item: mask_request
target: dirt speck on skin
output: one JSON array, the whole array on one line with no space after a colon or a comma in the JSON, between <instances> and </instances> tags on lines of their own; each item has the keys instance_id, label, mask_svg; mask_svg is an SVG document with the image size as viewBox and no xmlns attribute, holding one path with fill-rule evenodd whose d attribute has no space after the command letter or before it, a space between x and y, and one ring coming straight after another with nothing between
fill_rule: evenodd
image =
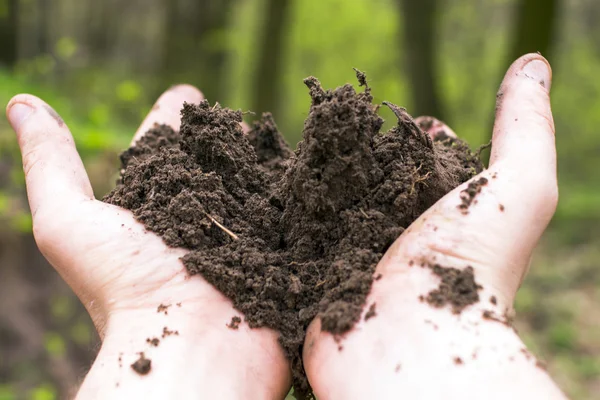
<instances>
[{"instance_id":1,"label":"dirt speck on skin","mask_svg":"<svg viewBox=\"0 0 600 400\"><path fill-rule=\"evenodd\" d=\"M158 347L159 343L160 345L160 341L159 339L155 337L156 338L147 338L146 341L149 344L154 347Z\"/></svg>"},{"instance_id":2,"label":"dirt speck on skin","mask_svg":"<svg viewBox=\"0 0 600 400\"><path fill-rule=\"evenodd\" d=\"M463 365L464 363L464 362L461 357L455 357L453 360L456 365Z\"/></svg>"},{"instance_id":3,"label":"dirt speck on skin","mask_svg":"<svg viewBox=\"0 0 600 400\"><path fill-rule=\"evenodd\" d=\"M470 206L476 202L476 197L481 191L483 186L488 185L488 179L484 177L479 178L474 180L468 184L467 188L461 191L460 195L461 203L458 207L463 214L468 214Z\"/></svg>"},{"instance_id":4,"label":"dirt speck on skin","mask_svg":"<svg viewBox=\"0 0 600 400\"><path fill-rule=\"evenodd\" d=\"M174 335L179 335L179 332L176 330L170 330L166 327L163 327L163 331L161 337L164 339L169 336Z\"/></svg>"},{"instance_id":5,"label":"dirt speck on skin","mask_svg":"<svg viewBox=\"0 0 600 400\"><path fill-rule=\"evenodd\" d=\"M490 299L490 303L494 305L497 305L497 298L495 296L491 296Z\"/></svg>"},{"instance_id":6,"label":"dirt speck on skin","mask_svg":"<svg viewBox=\"0 0 600 400\"><path fill-rule=\"evenodd\" d=\"M375 267L387 249L410 224L441 197L482 170L481 162L465 143L457 139L434 141L420 129L404 109L387 102L399 121L390 131L380 132L384 121L379 116L364 74L357 70L357 77L364 90L358 92L348 84L333 90L324 90L314 76L305 80L312 102L303 130L303 139L294 153L285 142L272 117L265 113L246 136L241 129L242 113L204 102L183 105L180 133L165 126L156 126L121 156L123 167L118 185L104 200L132 211L135 217L170 246L190 249L182 261L190 274L199 274L231 300L251 327L268 327L280 332L280 342L292 365L295 392L301 397L310 396L310 388L304 372L301 355L307 327L317 315L324 330L341 337L359 320L374 278Z\"/></svg>"},{"instance_id":7,"label":"dirt speck on skin","mask_svg":"<svg viewBox=\"0 0 600 400\"><path fill-rule=\"evenodd\" d=\"M401 364L397 364L395 368L395 372L398 373L401 369Z\"/></svg>"},{"instance_id":8,"label":"dirt speck on skin","mask_svg":"<svg viewBox=\"0 0 600 400\"><path fill-rule=\"evenodd\" d=\"M430 267L434 274L440 277L441 281L438 288L433 290L423 299L433 306L440 308L450 305L454 314L459 314L467 307L480 301L478 291L482 289L480 285L476 283L473 268L469 266L462 270L454 268L447 268L436 264Z\"/></svg>"},{"instance_id":9,"label":"dirt speck on skin","mask_svg":"<svg viewBox=\"0 0 600 400\"><path fill-rule=\"evenodd\" d=\"M165 314L166 315L168 315L168 308L172 306L170 304L168 305L160 304L157 308L157 313L161 313L161 312Z\"/></svg>"},{"instance_id":10,"label":"dirt speck on skin","mask_svg":"<svg viewBox=\"0 0 600 400\"><path fill-rule=\"evenodd\" d=\"M131 368L137 373L141 375L147 375L151 370L151 360L146 358L144 352L140 352L138 360L136 360L132 365L131 363Z\"/></svg>"},{"instance_id":11,"label":"dirt speck on skin","mask_svg":"<svg viewBox=\"0 0 600 400\"><path fill-rule=\"evenodd\" d=\"M239 325L241 322L242 321L240 317L236 316L233 316L229 324L227 324L227 328L228 327L231 329L237 330L239 327Z\"/></svg>"},{"instance_id":12,"label":"dirt speck on skin","mask_svg":"<svg viewBox=\"0 0 600 400\"><path fill-rule=\"evenodd\" d=\"M366 314L365 315L364 320L366 321L376 316L377 315L376 308L376 303L373 303L369 308Z\"/></svg>"}]
</instances>

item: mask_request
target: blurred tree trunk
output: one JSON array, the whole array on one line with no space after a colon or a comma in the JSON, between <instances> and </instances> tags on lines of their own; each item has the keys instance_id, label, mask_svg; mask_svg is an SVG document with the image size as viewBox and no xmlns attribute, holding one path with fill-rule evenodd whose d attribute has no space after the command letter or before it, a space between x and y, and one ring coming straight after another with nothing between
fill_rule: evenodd
<instances>
[{"instance_id":1,"label":"blurred tree trunk","mask_svg":"<svg viewBox=\"0 0 600 400\"><path fill-rule=\"evenodd\" d=\"M268 0L266 5L264 27L260 41L258 58L255 76L253 80L253 92L252 111L256 112L260 117L261 113L269 111L276 115L278 114L279 99L281 91L281 81L283 65L285 58L283 55L285 34L285 26L288 20L288 11L291 5L291 0Z\"/></svg>"},{"instance_id":2,"label":"blurred tree trunk","mask_svg":"<svg viewBox=\"0 0 600 400\"><path fill-rule=\"evenodd\" d=\"M164 0L166 13L165 47L164 52L163 75L169 84L185 82L198 86L205 96L214 103L222 93L221 83L223 78L227 52L225 46L226 31L229 14L233 0Z\"/></svg>"},{"instance_id":3,"label":"blurred tree trunk","mask_svg":"<svg viewBox=\"0 0 600 400\"><path fill-rule=\"evenodd\" d=\"M18 60L18 30L19 4L18 0L0 0L4 12L0 17L0 65L6 68L12 68Z\"/></svg>"},{"instance_id":4,"label":"blurred tree trunk","mask_svg":"<svg viewBox=\"0 0 600 400\"><path fill-rule=\"evenodd\" d=\"M502 68L500 82L503 78L506 70L510 64L520 57L528 53L535 52L540 52L543 56L552 61L552 54L555 32L558 20L557 13L561 0L520 0L517 5L512 47L505 68ZM493 132L493 128L495 116L493 114L491 123L489 125L489 140L491 140ZM485 152L482 156L484 162L489 161L489 153Z\"/></svg>"},{"instance_id":5,"label":"blurred tree trunk","mask_svg":"<svg viewBox=\"0 0 600 400\"><path fill-rule=\"evenodd\" d=\"M510 54L510 63L526 53L539 52L549 60L553 57L552 56L554 34L558 20L557 16L560 0L520 0L517 6L516 15L516 25L514 30L512 50Z\"/></svg>"},{"instance_id":6,"label":"blurred tree trunk","mask_svg":"<svg viewBox=\"0 0 600 400\"><path fill-rule=\"evenodd\" d=\"M115 12L114 7L109 0L104 0L100 1L90 1L87 7L88 15L87 44L91 59L97 62L105 62L110 55L111 50L113 49L115 31L112 20L123 20L112 14Z\"/></svg>"},{"instance_id":7,"label":"blurred tree trunk","mask_svg":"<svg viewBox=\"0 0 600 400\"><path fill-rule=\"evenodd\" d=\"M38 0L37 3L38 8L37 13L37 54L47 54L52 52L49 37L50 30L49 27L49 20L51 13L51 7L50 0Z\"/></svg>"},{"instance_id":8,"label":"blurred tree trunk","mask_svg":"<svg viewBox=\"0 0 600 400\"><path fill-rule=\"evenodd\" d=\"M406 61L407 73L412 89L412 101L413 109L410 113L416 116L421 115L430 115L440 119L444 119L444 114L439 93L437 72L438 59L436 41L438 0L399 0L404 30L403 57Z\"/></svg>"}]
</instances>

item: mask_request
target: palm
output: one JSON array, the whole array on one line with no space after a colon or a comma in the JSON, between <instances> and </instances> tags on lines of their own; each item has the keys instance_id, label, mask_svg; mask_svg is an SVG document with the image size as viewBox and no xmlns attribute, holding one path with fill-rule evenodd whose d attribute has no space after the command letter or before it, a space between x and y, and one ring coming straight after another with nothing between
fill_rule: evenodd
<instances>
[{"instance_id":1,"label":"palm","mask_svg":"<svg viewBox=\"0 0 600 400\"><path fill-rule=\"evenodd\" d=\"M265 329L250 329L245 323L235 330L227 326L234 316L240 316L230 301L200 276L189 276L180 258L186 254L186 249L168 247L157 235L146 230L127 210L96 200L70 133L62 120L50 107L37 98L24 95L15 97L9 105L10 109L21 103L34 110L25 123L15 127L21 148L36 242L44 255L63 277L86 306L101 336L111 339L111 346L103 346L110 357L125 351L134 355L141 350L150 351L145 339L160 336L165 328L179 333L180 342L170 340L160 348L179 349L190 343L217 370L239 370L238 378L265 383L265 392L281 396L289 390L290 372L275 332ZM203 97L196 88L181 86L171 89L161 97L134 137L134 143L156 123L163 123L177 129L180 123L179 112L184 102L199 103ZM130 341L127 348L123 348L119 338L126 335ZM237 358L253 365L247 369ZM159 305L167 306L166 312L159 312Z\"/></svg>"},{"instance_id":2,"label":"palm","mask_svg":"<svg viewBox=\"0 0 600 400\"><path fill-rule=\"evenodd\" d=\"M65 258L58 256L54 263L62 265L69 263L85 266L85 273L73 278L66 277L73 288L79 288L78 293L90 311L95 320L102 319L97 313L93 299L108 299L106 304L102 304L102 308L109 311L143 309L156 310L159 304L167 305L184 304L186 309L200 308L208 302L215 308L226 314L221 316L224 324L236 313L229 301L199 276L189 277L180 259L185 254L185 250L170 248L156 235L145 230L143 226L135 220L129 211L95 200L81 202L70 214L71 221L66 224L63 220L60 228L48 238L42 237L38 233L38 242L44 243L46 248L56 248L57 243L46 243L48 241L61 241ZM63 238L68 235L70 239L68 243L63 243ZM83 280L72 282L72 279Z\"/></svg>"},{"instance_id":3,"label":"palm","mask_svg":"<svg viewBox=\"0 0 600 400\"><path fill-rule=\"evenodd\" d=\"M374 283L366 305L376 304L376 318L362 321L338 343L330 334L320 332L318 320L309 329L304 354L305 365L313 388L321 398L394 398L400 393L407 398L506 398L517 392L524 398L564 398L527 351L515 332L508 327L514 296L526 272L531 253L555 210L557 198L554 134L548 92L550 79L547 64L539 55L527 55L512 65L501 87L489 169L448 194L411 225L388 251L376 268L383 277ZM436 308L427 303L428 293L441 287L441 277L432 272L435 265L466 273L471 266L480 289L473 289L479 298L457 313L452 302ZM481 187L466 209L461 209L463 192L470 183L479 183ZM464 286L456 287L457 293L464 293ZM447 281L446 291L453 286Z\"/></svg>"}]
</instances>

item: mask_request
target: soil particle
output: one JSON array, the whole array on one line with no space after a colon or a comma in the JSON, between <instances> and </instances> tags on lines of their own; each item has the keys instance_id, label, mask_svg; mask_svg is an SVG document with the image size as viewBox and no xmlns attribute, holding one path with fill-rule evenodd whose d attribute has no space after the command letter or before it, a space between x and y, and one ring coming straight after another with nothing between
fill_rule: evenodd
<instances>
[{"instance_id":1,"label":"soil particle","mask_svg":"<svg viewBox=\"0 0 600 400\"><path fill-rule=\"evenodd\" d=\"M453 360L456 365L463 365L464 363L462 359L463 358L457 357L456 356Z\"/></svg>"},{"instance_id":2,"label":"soil particle","mask_svg":"<svg viewBox=\"0 0 600 400\"><path fill-rule=\"evenodd\" d=\"M334 90L324 90L314 76L305 80L312 102L304 127L303 139L294 153L285 142L271 116L265 113L246 136L241 129L242 113L204 102L183 105L180 133L165 126L156 126L121 156L123 167L117 187L104 200L127 209L150 231L159 235L169 246L190 249L182 260L190 274L199 274L231 300L251 327L268 327L280 332L280 342L292 365L295 391L301 397L311 394L301 357L306 328L315 317L320 317L322 329L338 336L344 335L359 320L374 278L375 267L387 249L410 224L441 197L482 170L481 162L465 143L457 139L432 141L416 124L405 110L387 102L399 121L390 131L380 132L383 122L379 116L364 74L357 71L359 83L364 85L364 91L358 92L348 84ZM452 303L467 304L456 295Z\"/></svg>"},{"instance_id":3,"label":"soil particle","mask_svg":"<svg viewBox=\"0 0 600 400\"><path fill-rule=\"evenodd\" d=\"M475 280L473 268L469 266L462 270L451 268L446 268L436 264L430 267L433 273L442 279L438 288L431 291L424 299L430 304L435 307L441 308L447 305L451 306L453 313L460 314L464 308L480 301L478 291L483 288L475 282Z\"/></svg>"},{"instance_id":4,"label":"soil particle","mask_svg":"<svg viewBox=\"0 0 600 400\"><path fill-rule=\"evenodd\" d=\"M489 298L491 304L496 305L497 305L497 298L495 296L491 296L490 299Z\"/></svg>"},{"instance_id":5,"label":"soil particle","mask_svg":"<svg viewBox=\"0 0 600 400\"><path fill-rule=\"evenodd\" d=\"M179 332L176 330L170 330L166 327L164 327L163 330L161 337L164 339L165 338L172 335L179 335Z\"/></svg>"},{"instance_id":6,"label":"soil particle","mask_svg":"<svg viewBox=\"0 0 600 400\"><path fill-rule=\"evenodd\" d=\"M506 211L505 210L505 206L501 204L499 204L499 210L502 212Z\"/></svg>"},{"instance_id":7,"label":"soil particle","mask_svg":"<svg viewBox=\"0 0 600 400\"><path fill-rule=\"evenodd\" d=\"M172 306L170 304L168 305L160 304L157 308L157 313L161 313L161 312L165 314L166 315L168 315L168 308Z\"/></svg>"},{"instance_id":8,"label":"soil particle","mask_svg":"<svg viewBox=\"0 0 600 400\"><path fill-rule=\"evenodd\" d=\"M146 358L144 352L140 352L138 360L136 360L132 365L131 363L131 368L137 373L141 375L147 375L151 370L151 360Z\"/></svg>"},{"instance_id":9,"label":"soil particle","mask_svg":"<svg viewBox=\"0 0 600 400\"><path fill-rule=\"evenodd\" d=\"M48 113L55 121L59 127L63 127L65 123L64 122L64 121L60 116L53 108L48 105L43 105L44 108Z\"/></svg>"},{"instance_id":10,"label":"soil particle","mask_svg":"<svg viewBox=\"0 0 600 400\"><path fill-rule=\"evenodd\" d=\"M461 191L460 195L461 203L458 207L463 214L468 214L470 206L476 202L475 198L481 191L483 186L487 185L488 179L484 177L480 177L479 179L476 179L469 183L465 190Z\"/></svg>"},{"instance_id":11,"label":"soil particle","mask_svg":"<svg viewBox=\"0 0 600 400\"><path fill-rule=\"evenodd\" d=\"M237 330L239 327L239 325L241 322L242 321L240 317L236 316L234 316L233 318L232 316L231 322L226 326L229 327L231 329Z\"/></svg>"},{"instance_id":12,"label":"soil particle","mask_svg":"<svg viewBox=\"0 0 600 400\"><path fill-rule=\"evenodd\" d=\"M159 346L160 340L159 339L155 337L156 338L148 338L147 337L146 342L152 346L157 347Z\"/></svg>"},{"instance_id":13,"label":"soil particle","mask_svg":"<svg viewBox=\"0 0 600 400\"><path fill-rule=\"evenodd\" d=\"M364 320L366 321L376 316L377 315L376 310L376 303L373 303L369 308L366 314L365 315Z\"/></svg>"}]
</instances>

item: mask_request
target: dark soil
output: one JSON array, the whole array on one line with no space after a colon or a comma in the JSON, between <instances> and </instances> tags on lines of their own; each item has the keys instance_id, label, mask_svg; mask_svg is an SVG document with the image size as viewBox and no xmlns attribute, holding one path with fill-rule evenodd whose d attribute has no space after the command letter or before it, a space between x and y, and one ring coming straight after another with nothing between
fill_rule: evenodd
<instances>
[{"instance_id":1,"label":"dark soil","mask_svg":"<svg viewBox=\"0 0 600 400\"><path fill-rule=\"evenodd\" d=\"M232 329L237 330L239 327L239 325L242 321L240 317L236 316L233 316L229 324L227 324L228 327Z\"/></svg>"},{"instance_id":2,"label":"dark soil","mask_svg":"<svg viewBox=\"0 0 600 400\"><path fill-rule=\"evenodd\" d=\"M104 200L132 211L137 219L171 246L190 249L183 261L190 274L199 274L233 301L251 327L268 327L280 332L280 342L292 365L295 393L302 395L310 393L301 358L306 328L319 315L324 330L339 336L350 330L359 319L372 284L375 267L385 251L414 220L446 193L482 170L482 165L464 142L449 138L433 142L404 110L390 103L386 103L398 117L398 124L388 132L380 133L383 121L378 115L364 74L357 73L363 92L357 93L351 84L326 92L315 78L306 78L313 104L304 125L303 140L294 153L285 142L271 116L265 113L246 136L241 130L242 113L204 102L184 105L180 133L162 125L155 127L121 156L123 167L118 187Z\"/></svg>"},{"instance_id":3,"label":"dark soil","mask_svg":"<svg viewBox=\"0 0 600 400\"><path fill-rule=\"evenodd\" d=\"M439 287L428 294L424 299L430 304L435 307L441 308L447 305L451 306L453 313L460 314L464 308L480 301L478 292L482 287L475 282L474 272L472 267L469 266L462 270L451 268L446 268L439 265L434 265L430 267L433 273L438 276L441 280Z\"/></svg>"},{"instance_id":4,"label":"dark soil","mask_svg":"<svg viewBox=\"0 0 600 400\"><path fill-rule=\"evenodd\" d=\"M151 360L146 358L145 359L145 355L143 352L139 353L139 358L132 365L131 363L131 368L137 373L141 375L147 375L151 370Z\"/></svg>"},{"instance_id":5,"label":"dark soil","mask_svg":"<svg viewBox=\"0 0 600 400\"><path fill-rule=\"evenodd\" d=\"M467 188L461 192L460 196L461 198L461 203L458 207L464 215L469 213L469 207L476 202L475 198L481 191L483 186L487 185L488 179L484 177L480 177L480 178L469 183ZM503 205L499 208L503 211Z\"/></svg>"}]
</instances>

